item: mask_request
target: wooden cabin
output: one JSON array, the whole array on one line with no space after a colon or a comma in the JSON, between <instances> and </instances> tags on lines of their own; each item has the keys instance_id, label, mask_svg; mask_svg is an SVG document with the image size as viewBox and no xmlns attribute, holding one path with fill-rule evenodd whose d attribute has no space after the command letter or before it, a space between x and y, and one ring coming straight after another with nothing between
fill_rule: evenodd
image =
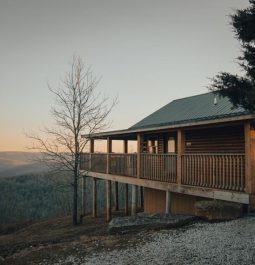
<instances>
[{"instance_id":1,"label":"wooden cabin","mask_svg":"<svg viewBox=\"0 0 255 265\"><path fill-rule=\"evenodd\" d=\"M144 211L148 213L159 213L166 212L188 214L194 214L194 205L196 201L203 199L216 199L241 203L248 209L255 210L255 115L248 112L241 108L234 108L228 99L217 96L213 93L207 93L172 101L126 130L112 131L82 136L90 138L90 153L83 153L80 167L83 174L92 178L105 180L107 185L107 216L110 220L111 208L111 182L131 184L132 190L132 212L135 213L136 201L136 190L138 186L144 187ZM107 153L94 153L94 140L103 139L107 141ZM123 153L112 153L112 144L113 140L123 140ZM128 146L128 141L137 141L137 152L129 153Z\"/></svg>"}]
</instances>

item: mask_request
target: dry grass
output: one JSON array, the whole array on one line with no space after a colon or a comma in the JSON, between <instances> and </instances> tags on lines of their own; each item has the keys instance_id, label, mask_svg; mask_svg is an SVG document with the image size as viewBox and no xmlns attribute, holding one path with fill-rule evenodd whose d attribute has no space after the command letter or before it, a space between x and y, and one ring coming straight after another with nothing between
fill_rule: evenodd
<instances>
[{"instance_id":1,"label":"dry grass","mask_svg":"<svg viewBox=\"0 0 255 265\"><path fill-rule=\"evenodd\" d=\"M117 245L125 244L125 238L129 238L133 236L125 234L124 238L119 236L113 236L108 234L108 224L103 216L95 218L89 216L84 219L84 224L73 226L72 223L71 217L63 217L42 221L29 225L9 234L4 234L0 235L0 257L5 258L4 262L0 260L0 264L10 264L14 265L31 264L37 264L43 260L53 260L60 255L68 255L73 253L77 255L83 255L95 250L103 248L111 248ZM118 216L123 214L121 213L117 213Z\"/></svg>"}]
</instances>

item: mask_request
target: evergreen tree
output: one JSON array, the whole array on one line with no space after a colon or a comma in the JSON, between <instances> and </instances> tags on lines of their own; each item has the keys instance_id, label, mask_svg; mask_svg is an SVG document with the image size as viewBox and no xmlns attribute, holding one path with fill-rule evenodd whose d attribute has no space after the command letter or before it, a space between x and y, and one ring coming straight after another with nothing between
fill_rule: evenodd
<instances>
[{"instance_id":1,"label":"evergreen tree","mask_svg":"<svg viewBox=\"0 0 255 265\"><path fill-rule=\"evenodd\" d=\"M235 107L240 106L247 110L251 111L255 111L255 0L249 0L250 4L248 8L241 10L237 10L235 14L231 16L232 24L235 34L236 38L240 41L242 54L238 59L239 64L244 71L244 76L235 75L225 72L221 72L213 78L213 83L211 89L220 95L226 97L228 97Z\"/></svg>"}]
</instances>

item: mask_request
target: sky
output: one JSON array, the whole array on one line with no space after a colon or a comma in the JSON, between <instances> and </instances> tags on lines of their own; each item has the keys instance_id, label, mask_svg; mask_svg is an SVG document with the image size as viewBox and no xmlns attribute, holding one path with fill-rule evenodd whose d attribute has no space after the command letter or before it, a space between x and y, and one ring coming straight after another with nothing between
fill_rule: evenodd
<instances>
[{"instance_id":1,"label":"sky","mask_svg":"<svg viewBox=\"0 0 255 265\"><path fill-rule=\"evenodd\" d=\"M240 47L231 28L229 15L239 8L248 7L248 0L124 0L0 0L0 151L23 151L30 142L25 136L26 132L35 131L42 126L51 124L50 105L54 102L46 82L55 88L68 69L74 53L83 58L87 65L92 67L94 75L101 78L98 88L101 92L111 98L118 96L118 103L111 113L111 130L127 128L174 99L208 92L209 79L220 71L228 71L232 73L241 73L235 59L240 53Z\"/></svg>"}]
</instances>

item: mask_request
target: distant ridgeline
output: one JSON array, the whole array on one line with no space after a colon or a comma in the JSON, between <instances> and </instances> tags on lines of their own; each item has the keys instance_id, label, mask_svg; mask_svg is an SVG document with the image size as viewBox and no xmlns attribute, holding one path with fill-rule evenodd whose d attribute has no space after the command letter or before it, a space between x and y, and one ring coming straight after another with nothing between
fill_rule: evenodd
<instances>
[{"instance_id":1,"label":"distant ridgeline","mask_svg":"<svg viewBox=\"0 0 255 265\"><path fill-rule=\"evenodd\" d=\"M72 211L72 189L70 185L70 177L66 175L52 176L48 174L32 174L30 175L16 177L0 178L0 224L4 224L24 222L33 220L49 218L53 217L70 215ZM105 207L105 185L104 181L97 181L98 189L98 194L97 198L98 210L102 212ZM92 212L92 182L90 178L87 178L86 193L86 205L87 213ZM119 184L119 206L124 208L124 185ZM79 190L79 204L81 201L81 190ZM78 208L82 208L80 204Z\"/></svg>"}]
</instances>

